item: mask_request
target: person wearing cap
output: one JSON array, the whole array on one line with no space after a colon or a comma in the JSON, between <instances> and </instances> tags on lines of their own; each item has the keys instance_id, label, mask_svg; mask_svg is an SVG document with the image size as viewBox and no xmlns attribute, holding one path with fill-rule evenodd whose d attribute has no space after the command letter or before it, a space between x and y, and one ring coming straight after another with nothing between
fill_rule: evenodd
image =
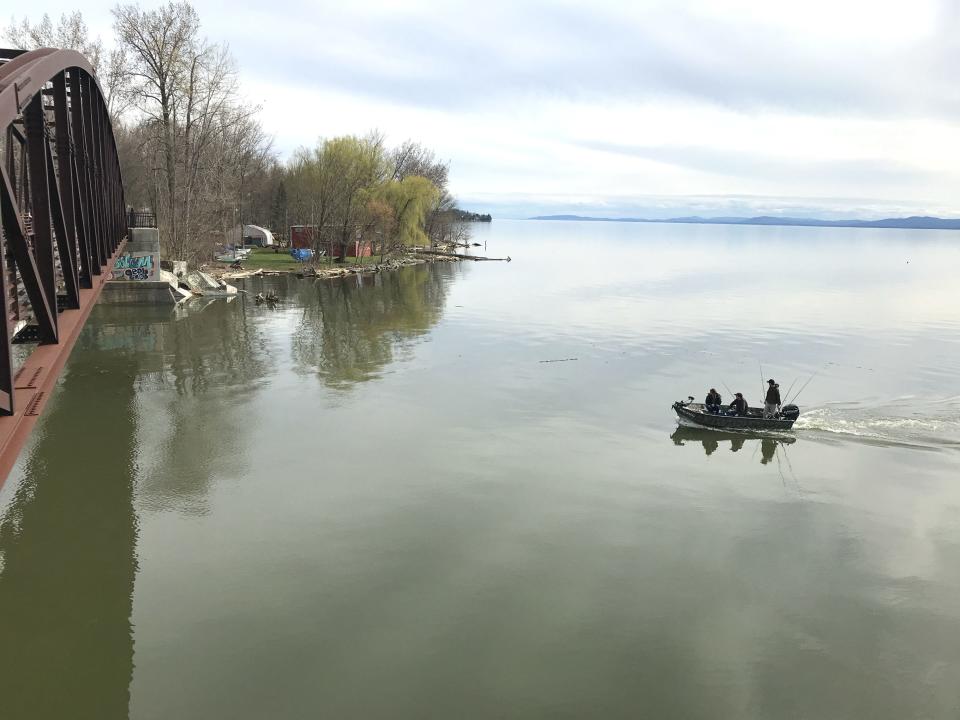
<instances>
[{"instance_id":1,"label":"person wearing cap","mask_svg":"<svg viewBox=\"0 0 960 720\"><path fill-rule=\"evenodd\" d=\"M774 379L768 379L768 389L766 395L764 409L764 418L769 419L775 417L781 405L781 399L779 391L779 386Z\"/></svg>"},{"instance_id":2,"label":"person wearing cap","mask_svg":"<svg viewBox=\"0 0 960 720\"><path fill-rule=\"evenodd\" d=\"M722 403L722 398L715 388L711 388L705 399L705 411L714 414L719 414Z\"/></svg>"},{"instance_id":3,"label":"person wearing cap","mask_svg":"<svg viewBox=\"0 0 960 720\"><path fill-rule=\"evenodd\" d=\"M737 392L735 395L735 399L728 405L735 415L744 416L748 414L749 407L741 392Z\"/></svg>"}]
</instances>

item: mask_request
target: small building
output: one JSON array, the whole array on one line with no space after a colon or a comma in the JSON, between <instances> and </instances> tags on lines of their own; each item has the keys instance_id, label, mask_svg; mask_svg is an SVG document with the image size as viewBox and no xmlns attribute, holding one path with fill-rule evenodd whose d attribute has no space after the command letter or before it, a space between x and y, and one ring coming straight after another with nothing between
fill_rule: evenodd
<instances>
[{"instance_id":1,"label":"small building","mask_svg":"<svg viewBox=\"0 0 960 720\"><path fill-rule=\"evenodd\" d=\"M294 225L290 227L290 244L292 249L312 249L314 242L315 230L315 226Z\"/></svg>"},{"instance_id":2,"label":"small building","mask_svg":"<svg viewBox=\"0 0 960 720\"><path fill-rule=\"evenodd\" d=\"M328 257L370 257L372 253L372 242L362 239L362 233L358 227L356 231L356 238L345 243L337 239L324 239L315 244L315 238L320 234L317 226L294 225L290 227L291 249L312 249L317 245ZM336 236L340 234L340 228L331 229L327 226L327 232Z\"/></svg>"},{"instance_id":3,"label":"small building","mask_svg":"<svg viewBox=\"0 0 960 720\"><path fill-rule=\"evenodd\" d=\"M347 257L372 257L372 247L370 242L365 240L353 240L346 244L345 249L345 253Z\"/></svg>"},{"instance_id":4,"label":"small building","mask_svg":"<svg viewBox=\"0 0 960 720\"><path fill-rule=\"evenodd\" d=\"M273 235L270 230L259 226L246 224L242 226L242 233L239 225L235 227L230 231L228 239L229 244L237 245L266 247L275 245L275 240Z\"/></svg>"}]
</instances>

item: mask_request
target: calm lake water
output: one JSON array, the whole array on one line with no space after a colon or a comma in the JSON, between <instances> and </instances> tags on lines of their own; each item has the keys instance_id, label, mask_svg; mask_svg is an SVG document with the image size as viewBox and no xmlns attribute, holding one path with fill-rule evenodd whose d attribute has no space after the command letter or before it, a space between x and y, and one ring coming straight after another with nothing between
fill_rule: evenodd
<instances>
[{"instance_id":1,"label":"calm lake water","mask_svg":"<svg viewBox=\"0 0 960 720\"><path fill-rule=\"evenodd\" d=\"M476 228L475 239L509 263L442 264L346 281L251 280L246 289L278 291L279 307L257 307L252 300L197 302L185 310L98 306L33 437L0 495L0 717L13 718L812 718L955 718L960 709L960 234L947 232L497 221ZM670 402L716 388L760 402L761 374L802 392L798 428L786 438L712 435L677 429Z\"/></svg>"}]
</instances>

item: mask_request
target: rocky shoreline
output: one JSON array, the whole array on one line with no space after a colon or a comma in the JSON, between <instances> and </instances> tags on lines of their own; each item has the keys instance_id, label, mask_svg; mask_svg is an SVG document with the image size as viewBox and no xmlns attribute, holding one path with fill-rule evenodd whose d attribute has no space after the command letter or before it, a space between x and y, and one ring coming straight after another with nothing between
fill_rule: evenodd
<instances>
[{"instance_id":1,"label":"rocky shoreline","mask_svg":"<svg viewBox=\"0 0 960 720\"><path fill-rule=\"evenodd\" d=\"M338 267L318 267L309 264L293 269L271 269L259 268L255 270L235 270L226 265L206 267L204 272L222 281L246 279L250 277L292 275L299 278L330 279L359 274L367 274L395 270L405 267L437 262L459 262L462 258L444 255L417 256L405 255L398 258L389 258L380 263L365 265L346 265Z\"/></svg>"}]
</instances>

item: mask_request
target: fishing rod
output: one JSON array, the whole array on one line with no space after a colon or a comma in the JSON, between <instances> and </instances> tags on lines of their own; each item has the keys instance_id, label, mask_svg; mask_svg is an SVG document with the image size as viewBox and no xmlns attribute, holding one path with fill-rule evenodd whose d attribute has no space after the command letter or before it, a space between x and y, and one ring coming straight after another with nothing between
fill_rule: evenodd
<instances>
[{"instance_id":1,"label":"fishing rod","mask_svg":"<svg viewBox=\"0 0 960 720\"><path fill-rule=\"evenodd\" d=\"M783 398L788 398L798 378L795 378L794 380L787 391L783 396Z\"/></svg>"},{"instance_id":2,"label":"fishing rod","mask_svg":"<svg viewBox=\"0 0 960 720\"><path fill-rule=\"evenodd\" d=\"M824 366L816 370L804 384L797 393L787 404L794 403L799 396L816 375L826 367L826 363Z\"/></svg>"},{"instance_id":3,"label":"fishing rod","mask_svg":"<svg viewBox=\"0 0 960 720\"><path fill-rule=\"evenodd\" d=\"M758 361L760 371L761 387L761 392L760 396L765 398L764 383L764 374L762 368L762 362Z\"/></svg>"},{"instance_id":4,"label":"fishing rod","mask_svg":"<svg viewBox=\"0 0 960 720\"><path fill-rule=\"evenodd\" d=\"M721 379L721 381L723 385L731 397L735 396L733 392L725 382Z\"/></svg>"}]
</instances>

